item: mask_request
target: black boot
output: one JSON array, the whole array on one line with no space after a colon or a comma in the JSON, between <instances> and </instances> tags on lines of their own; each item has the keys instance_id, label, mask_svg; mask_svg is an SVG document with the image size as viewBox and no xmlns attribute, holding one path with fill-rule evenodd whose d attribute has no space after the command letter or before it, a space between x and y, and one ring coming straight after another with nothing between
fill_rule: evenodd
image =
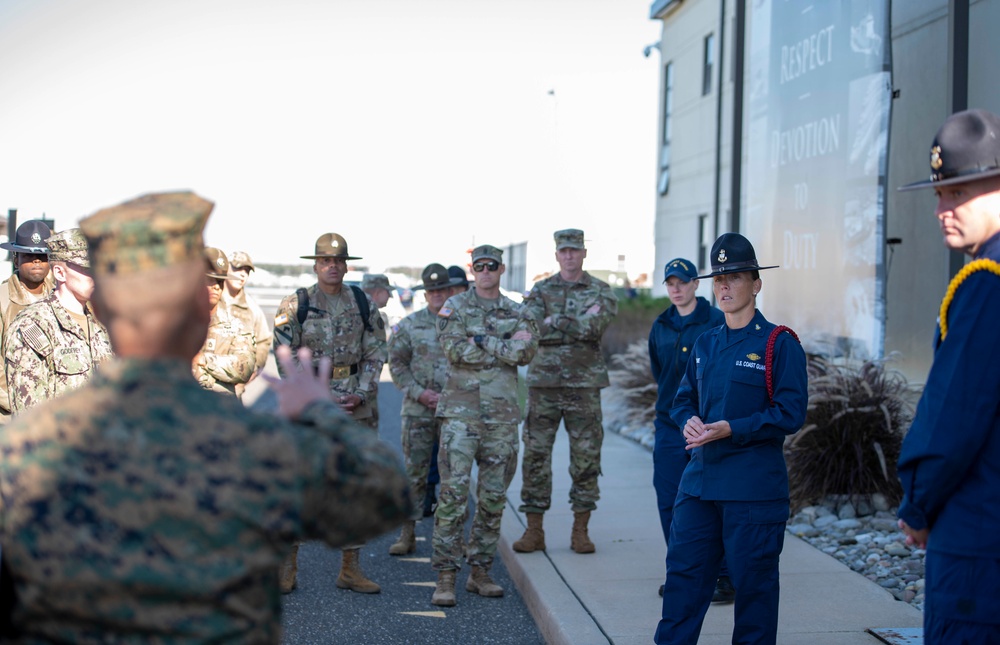
<instances>
[{"instance_id":1,"label":"black boot","mask_svg":"<svg viewBox=\"0 0 1000 645\"><path fill-rule=\"evenodd\" d=\"M729 603L735 600L736 591L729 576L720 576L717 581L716 587L712 599L712 603Z\"/></svg>"},{"instance_id":2,"label":"black boot","mask_svg":"<svg viewBox=\"0 0 1000 645\"><path fill-rule=\"evenodd\" d=\"M428 485L423 505L423 517L429 517L433 515L437 504L437 500L435 492L435 487Z\"/></svg>"}]
</instances>

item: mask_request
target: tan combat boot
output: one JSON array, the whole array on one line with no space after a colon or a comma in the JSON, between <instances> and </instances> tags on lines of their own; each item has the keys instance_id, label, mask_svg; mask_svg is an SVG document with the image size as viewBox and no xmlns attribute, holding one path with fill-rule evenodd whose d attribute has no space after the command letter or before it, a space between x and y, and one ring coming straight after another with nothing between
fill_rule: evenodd
<instances>
[{"instance_id":1,"label":"tan combat boot","mask_svg":"<svg viewBox=\"0 0 1000 645\"><path fill-rule=\"evenodd\" d=\"M342 564L340 573L335 583L338 588L351 590L359 593L374 594L380 592L380 586L374 582L366 578L359 564L359 549L342 549Z\"/></svg>"},{"instance_id":2,"label":"tan combat boot","mask_svg":"<svg viewBox=\"0 0 1000 645\"><path fill-rule=\"evenodd\" d=\"M286 594L294 590L297 584L297 555L299 544L295 544L289 554L281 565L279 576L279 586L281 594Z\"/></svg>"},{"instance_id":3,"label":"tan combat boot","mask_svg":"<svg viewBox=\"0 0 1000 645\"><path fill-rule=\"evenodd\" d=\"M415 552L416 545L415 542L415 521L408 521L403 523L401 533L397 541L390 546L389 551L389 555L404 555Z\"/></svg>"},{"instance_id":4,"label":"tan combat boot","mask_svg":"<svg viewBox=\"0 0 1000 645\"><path fill-rule=\"evenodd\" d=\"M434 592L432 596L431 603L438 606L451 607L456 605L455 586L456 574L456 570L447 570L443 571L439 571L437 584Z\"/></svg>"},{"instance_id":5,"label":"tan combat boot","mask_svg":"<svg viewBox=\"0 0 1000 645\"><path fill-rule=\"evenodd\" d=\"M587 528L590 516L590 511L575 512L574 522L571 535L571 549L576 552L582 554L594 553L596 549L594 544L589 538Z\"/></svg>"},{"instance_id":6,"label":"tan combat boot","mask_svg":"<svg viewBox=\"0 0 1000 645\"><path fill-rule=\"evenodd\" d=\"M492 580L488 573L488 570L479 566L473 566L468 580L466 586L466 591L486 597L502 597L504 594L504 590Z\"/></svg>"},{"instance_id":7,"label":"tan combat boot","mask_svg":"<svg viewBox=\"0 0 1000 645\"><path fill-rule=\"evenodd\" d=\"M515 552L528 553L536 551L545 551L545 537L543 527L543 514L539 513L526 513L528 526L521 538L513 543L512 547Z\"/></svg>"}]
</instances>

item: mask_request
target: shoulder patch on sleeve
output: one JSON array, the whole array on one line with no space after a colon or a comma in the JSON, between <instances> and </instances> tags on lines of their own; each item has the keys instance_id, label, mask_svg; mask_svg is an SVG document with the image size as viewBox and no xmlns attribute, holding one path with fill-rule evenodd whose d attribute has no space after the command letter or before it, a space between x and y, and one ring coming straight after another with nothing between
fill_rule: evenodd
<instances>
[{"instance_id":1,"label":"shoulder patch on sleeve","mask_svg":"<svg viewBox=\"0 0 1000 645\"><path fill-rule=\"evenodd\" d=\"M289 316L285 313L280 313L275 317L274 324L277 327L285 325L289 323Z\"/></svg>"},{"instance_id":2,"label":"shoulder patch on sleeve","mask_svg":"<svg viewBox=\"0 0 1000 645\"><path fill-rule=\"evenodd\" d=\"M453 311L450 307L444 306L439 311L438 316L442 318L448 318L452 315Z\"/></svg>"},{"instance_id":3,"label":"shoulder patch on sleeve","mask_svg":"<svg viewBox=\"0 0 1000 645\"><path fill-rule=\"evenodd\" d=\"M21 333L27 345L39 354L43 356L48 356L52 351L52 347L50 342L36 322L31 321L21 329Z\"/></svg>"},{"instance_id":4,"label":"shoulder patch on sleeve","mask_svg":"<svg viewBox=\"0 0 1000 645\"><path fill-rule=\"evenodd\" d=\"M392 325L391 329L394 334L399 332L400 327L399 326L398 324L393 324L395 325Z\"/></svg>"}]
</instances>

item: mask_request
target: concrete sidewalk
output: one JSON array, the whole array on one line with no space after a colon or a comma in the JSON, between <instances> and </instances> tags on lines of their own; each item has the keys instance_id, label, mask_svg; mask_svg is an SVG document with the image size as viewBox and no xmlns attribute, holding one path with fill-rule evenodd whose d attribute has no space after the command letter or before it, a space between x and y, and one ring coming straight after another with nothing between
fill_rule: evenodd
<instances>
[{"instance_id":1,"label":"concrete sidewalk","mask_svg":"<svg viewBox=\"0 0 1000 645\"><path fill-rule=\"evenodd\" d=\"M515 554L510 545L521 536L527 520L516 509L520 505L521 465L509 490L499 550L510 573L548 643L572 645L649 645L661 613L661 599L656 592L665 575L665 551L652 484L652 455L648 450L615 433L606 433L602 455L601 499L598 510L592 515L589 533L598 550L594 555L578 555L569 549L573 515L569 506L568 443L565 431L559 430L553 457L553 509L545 515L546 553ZM781 600L777 643L788 645L875 645L883 641L865 632L869 628L913 628L922 626L922 613L829 556L787 533L781 560ZM706 616L699 643L706 645L730 644L734 605L713 605Z\"/></svg>"}]
</instances>

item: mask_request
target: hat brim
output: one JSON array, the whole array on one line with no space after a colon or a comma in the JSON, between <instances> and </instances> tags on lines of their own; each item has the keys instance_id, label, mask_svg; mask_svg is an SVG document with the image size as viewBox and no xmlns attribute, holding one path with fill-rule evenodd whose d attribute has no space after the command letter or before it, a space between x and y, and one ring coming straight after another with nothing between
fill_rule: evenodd
<instances>
[{"instance_id":1,"label":"hat brim","mask_svg":"<svg viewBox=\"0 0 1000 645\"><path fill-rule=\"evenodd\" d=\"M586 250L586 248L584 245L580 245L573 243L561 243L563 244L557 245L556 250L561 250L567 248L571 248L575 249Z\"/></svg>"},{"instance_id":2,"label":"hat brim","mask_svg":"<svg viewBox=\"0 0 1000 645\"><path fill-rule=\"evenodd\" d=\"M712 278L719 275L741 273L771 269L776 268L780 268L780 265L774 265L772 266L748 267L725 271L714 271L706 275L697 276L695 279L701 279Z\"/></svg>"},{"instance_id":3,"label":"hat brim","mask_svg":"<svg viewBox=\"0 0 1000 645\"><path fill-rule=\"evenodd\" d=\"M300 256L301 259L311 259L334 258L340 258L346 260L359 260L364 258L357 256L352 256L334 255L328 254L326 255L318 255Z\"/></svg>"},{"instance_id":4,"label":"hat brim","mask_svg":"<svg viewBox=\"0 0 1000 645\"><path fill-rule=\"evenodd\" d=\"M942 180L936 181L929 179L911 183L897 188L897 191L902 192L927 188L933 188L939 186L944 186L970 182L1000 175L1000 168L995 168L986 171L962 175L958 175Z\"/></svg>"},{"instance_id":5,"label":"hat brim","mask_svg":"<svg viewBox=\"0 0 1000 645\"><path fill-rule=\"evenodd\" d=\"M463 285L463 281L456 277L452 277L447 284L436 286L429 289L423 285L418 285L412 288L411 291L419 291L423 290L430 291L435 291L453 287Z\"/></svg>"},{"instance_id":6,"label":"hat brim","mask_svg":"<svg viewBox=\"0 0 1000 645\"><path fill-rule=\"evenodd\" d=\"M209 277L216 279L226 280L228 277L228 275L224 275L215 273L207 273L206 276Z\"/></svg>"},{"instance_id":7,"label":"hat brim","mask_svg":"<svg viewBox=\"0 0 1000 645\"><path fill-rule=\"evenodd\" d=\"M8 251L21 253L42 254L49 254L50 250L46 247L28 247L9 242L0 243L0 249L8 250Z\"/></svg>"}]
</instances>

